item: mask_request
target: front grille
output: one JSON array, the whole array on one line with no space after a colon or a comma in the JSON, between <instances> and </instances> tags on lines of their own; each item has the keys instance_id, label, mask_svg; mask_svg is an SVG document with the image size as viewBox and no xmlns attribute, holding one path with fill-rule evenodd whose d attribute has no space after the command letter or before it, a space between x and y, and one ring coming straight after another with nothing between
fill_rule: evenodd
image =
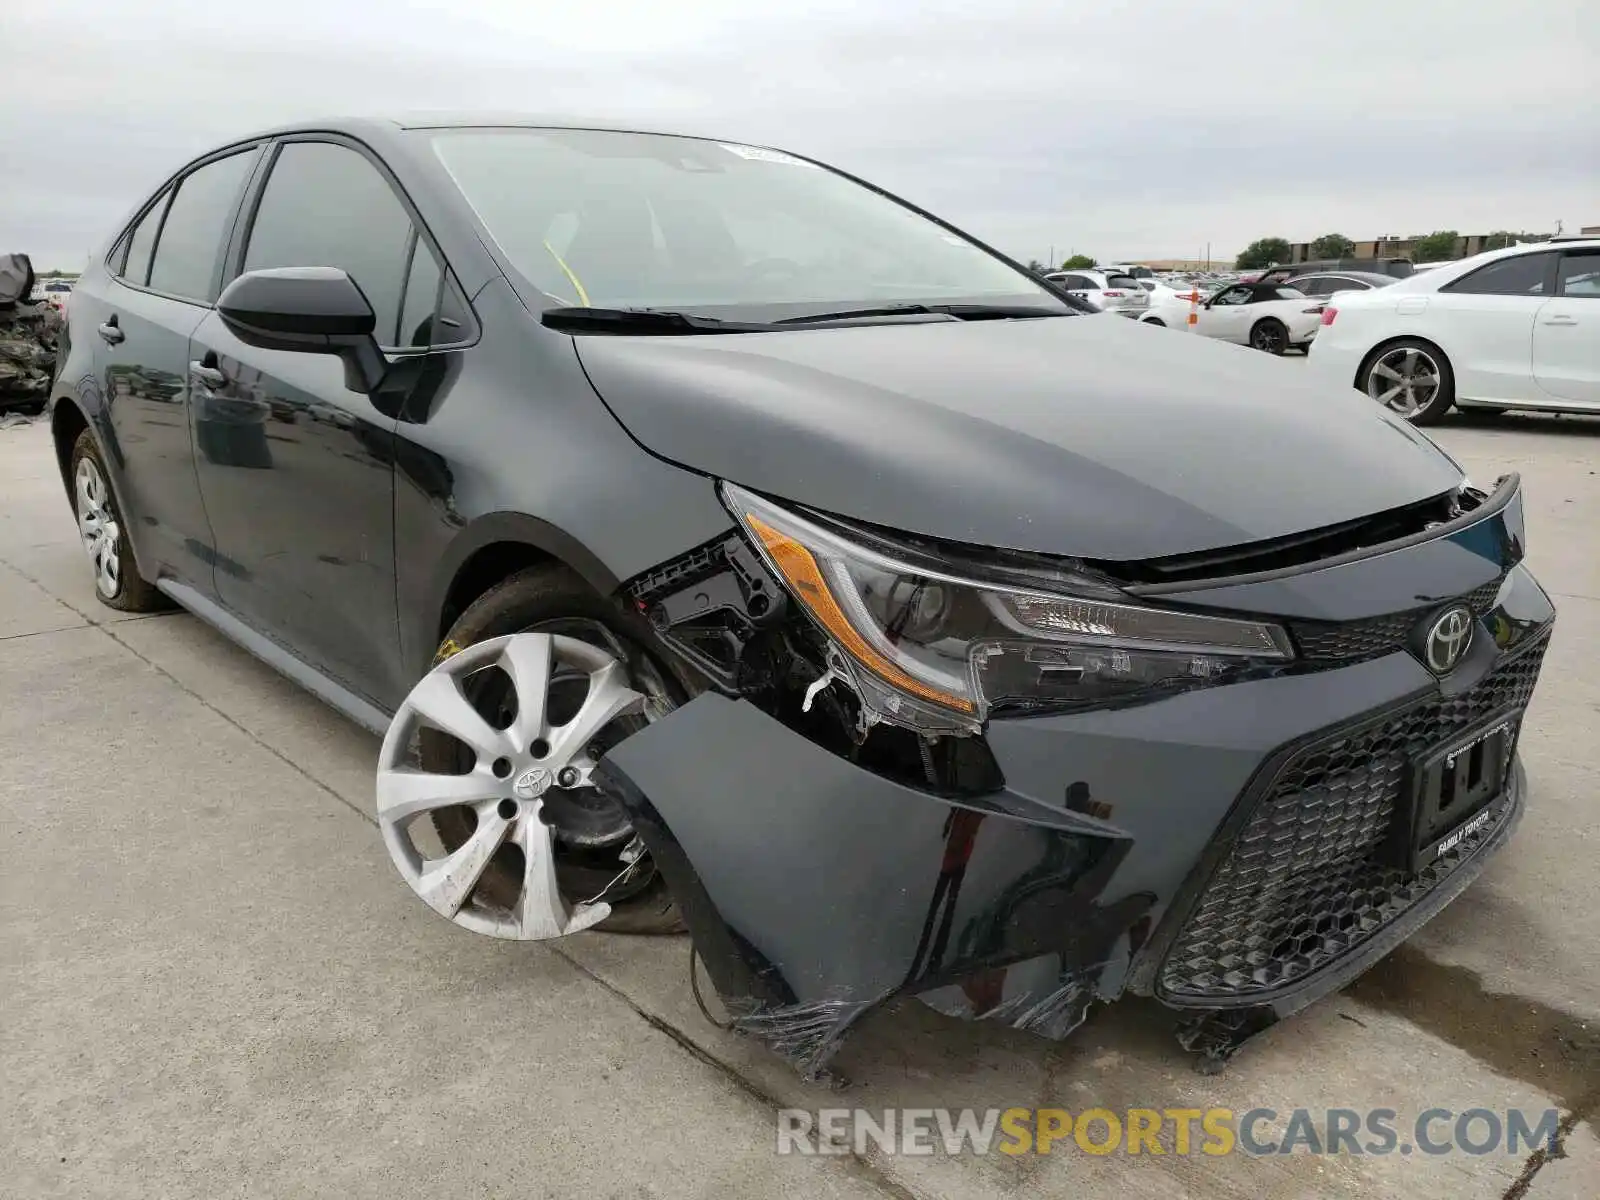
<instances>
[{"instance_id":1,"label":"front grille","mask_svg":"<svg viewBox=\"0 0 1600 1200\"><path fill-rule=\"evenodd\" d=\"M1275 991L1292 984L1354 948L1421 899L1496 833L1510 806L1501 798L1495 818L1415 875L1388 864L1384 852L1411 761L1494 713L1527 705L1535 684L1547 639L1542 639L1499 664L1481 683L1461 696L1432 698L1405 710L1302 748L1282 766L1244 822L1169 951L1158 976L1162 995L1179 1000L1234 998Z\"/></svg>"},{"instance_id":2,"label":"front grille","mask_svg":"<svg viewBox=\"0 0 1600 1200\"><path fill-rule=\"evenodd\" d=\"M1303 657L1312 660L1360 660L1405 649L1407 637L1425 616L1438 610L1440 603L1429 606L1357 621L1337 623L1306 621L1291 623L1291 631ZM1456 599L1480 616L1494 607L1504 575Z\"/></svg>"}]
</instances>

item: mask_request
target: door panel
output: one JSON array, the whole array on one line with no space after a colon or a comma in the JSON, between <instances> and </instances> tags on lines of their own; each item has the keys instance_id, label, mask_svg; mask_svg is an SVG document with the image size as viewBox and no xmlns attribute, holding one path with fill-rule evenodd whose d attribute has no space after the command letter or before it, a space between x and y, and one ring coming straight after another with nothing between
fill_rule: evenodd
<instances>
[{"instance_id":1,"label":"door panel","mask_svg":"<svg viewBox=\"0 0 1600 1200\"><path fill-rule=\"evenodd\" d=\"M1536 380L1543 390L1564 400L1600 405L1600 299L1564 298L1547 301L1538 311L1533 330L1533 361Z\"/></svg>"},{"instance_id":2,"label":"door panel","mask_svg":"<svg viewBox=\"0 0 1600 1200\"><path fill-rule=\"evenodd\" d=\"M107 286L107 302L95 323L95 365L101 382L110 427L112 467L118 474L124 518L145 574L175 576L206 593L213 594L212 565L214 542L199 490L191 449L187 368L189 336L206 312L206 308L111 282ZM98 331L100 325L115 328L122 340L109 343Z\"/></svg>"},{"instance_id":3,"label":"door panel","mask_svg":"<svg viewBox=\"0 0 1600 1200\"><path fill-rule=\"evenodd\" d=\"M1535 378L1543 391L1567 401L1600 407L1600 251L1569 251L1563 255L1557 271L1557 297L1542 306L1536 315L1533 333L1533 358Z\"/></svg>"},{"instance_id":4,"label":"door panel","mask_svg":"<svg viewBox=\"0 0 1600 1200\"><path fill-rule=\"evenodd\" d=\"M1209 307L1203 304L1198 307L1196 325L1192 328L1204 336L1242 343L1247 339L1251 315L1248 304L1241 303L1213 303ZM1247 291L1247 289L1229 289L1229 292Z\"/></svg>"},{"instance_id":5,"label":"door panel","mask_svg":"<svg viewBox=\"0 0 1600 1200\"><path fill-rule=\"evenodd\" d=\"M1440 293L1432 298L1427 312L1431 322L1436 323L1454 369L1457 394L1470 399L1530 400L1537 397L1532 374L1532 343L1535 315L1545 302L1542 297Z\"/></svg>"},{"instance_id":6,"label":"door panel","mask_svg":"<svg viewBox=\"0 0 1600 1200\"><path fill-rule=\"evenodd\" d=\"M398 675L399 647L393 548L393 421L376 410L366 396L345 389L342 363L334 356L256 349L235 338L217 314L209 313L190 341L188 359L206 373L221 371L221 383L193 380L194 437L200 481L218 541L217 590L221 602L314 666L372 700L387 704L405 691Z\"/></svg>"}]
</instances>

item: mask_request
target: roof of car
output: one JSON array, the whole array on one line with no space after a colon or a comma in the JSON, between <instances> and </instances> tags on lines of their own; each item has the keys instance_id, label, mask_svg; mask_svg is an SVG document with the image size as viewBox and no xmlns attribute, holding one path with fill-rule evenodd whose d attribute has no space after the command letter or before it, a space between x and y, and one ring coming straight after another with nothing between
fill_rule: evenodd
<instances>
[{"instance_id":1,"label":"roof of car","mask_svg":"<svg viewBox=\"0 0 1600 1200\"><path fill-rule=\"evenodd\" d=\"M1329 276L1354 279L1386 285L1395 282L1397 277L1383 273L1353 269L1342 269L1326 268L1303 272L1289 277L1282 282L1289 283L1318 276Z\"/></svg>"},{"instance_id":2,"label":"roof of car","mask_svg":"<svg viewBox=\"0 0 1600 1200\"><path fill-rule=\"evenodd\" d=\"M510 127L582 129L643 133L700 138L709 138L704 132L654 127L648 122L600 118L575 115L502 111L432 111L378 115L349 115L303 120L256 132L253 136L258 137L313 131L346 132L355 135L374 132L389 133L405 130L459 128L506 128Z\"/></svg>"}]
</instances>

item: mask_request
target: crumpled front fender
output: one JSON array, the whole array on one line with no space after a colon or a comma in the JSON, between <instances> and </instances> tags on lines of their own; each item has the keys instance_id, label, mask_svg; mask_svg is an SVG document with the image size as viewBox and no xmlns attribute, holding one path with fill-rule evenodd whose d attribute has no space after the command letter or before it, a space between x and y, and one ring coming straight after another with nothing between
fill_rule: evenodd
<instances>
[{"instance_id":1,"label":"crumpled front fender","mask_svg":"<svg viewBox=\"0 0 1600 1200\"><path fill-rule=\"evenodd\" d=\"M853 1021L897 993L920 993L942 1011L998 1020L1059 1038L1081 1023L1102 968L1131 954L1127 932L1148 914L1155 897L1137 894L1104 909L1095 900L1129 847L1128 835L1105 821L1003 791L978 798L944 799L880 777L806 740L753 705L708 692L615 747L598 765L598 781L624 803L684 912L699 955L739 1029L765 1040L812 1078L821 1071Z\"/></svg>"}]
</instances>

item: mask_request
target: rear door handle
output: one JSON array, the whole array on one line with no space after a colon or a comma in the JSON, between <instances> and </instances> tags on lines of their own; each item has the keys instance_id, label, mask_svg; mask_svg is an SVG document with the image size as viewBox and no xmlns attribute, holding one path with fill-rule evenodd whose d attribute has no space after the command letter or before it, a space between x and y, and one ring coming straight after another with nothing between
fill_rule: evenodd
<instances>
[{"instance_id":1,"label":"rear door handle","mask_svg":"<svg viewBox=\"0 0 1600 1200\"><path fill-rule=\"evenodd\" d=\"M114 316L98 326L98 333L106 343L113 345L119 344L125 340L125 335L118 326L116 317Z\"/></svg>"},{"instance_id":2,"label":"rear door handle","mask_svg":"<svg viewBox=\"0 0 1600 1200\"><path fill-rule=\"evenodd\" d=\"M1552 326L1575 326L1579 323L1576 318L1565 315L1556 315L1545 319L1542 323Z\"/></svg>"},{"instance_id":3,"label":"rear door handle","mask_svg":"<svg viewBox=\"0 0 1600 1200\"><path fill-rule=\"evenodd\" d=\"M216 367L207 365L199 361L192 361L189 365L189 373L193 380L211 389L218 389L224 387L227 383L227 378L223 371Z\"/></svg>"}]
</instances>

